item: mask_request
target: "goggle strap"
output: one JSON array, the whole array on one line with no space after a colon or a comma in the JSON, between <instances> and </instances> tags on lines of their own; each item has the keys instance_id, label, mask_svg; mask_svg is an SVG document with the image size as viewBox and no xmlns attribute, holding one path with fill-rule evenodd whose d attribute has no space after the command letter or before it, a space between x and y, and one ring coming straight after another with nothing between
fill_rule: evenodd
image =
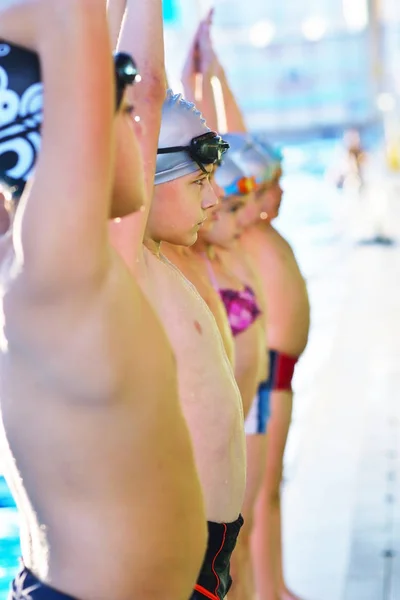
<instances>
[{"instance_id":1,"label":"goggle strap","mask_svg":"<svg viewBox=\"0 0 400 600\"><path fill-rule=\"evenodd\" d=\"M210 174L205 167L199 160L194 157L191 158L196 162L196 163L199 167L201 171L205 174L210 175Z\"/></svg>"},{"instance_id":2,"label":"goggle strap","mask_svg":"<svg viewBox=\"0 0 400 600\"><path fill-rule=\"evenodd\" d=\"M174 147L160 148L157 150L157 154L164 154L181 152L185 151L187 152L191 151L189 146L176 146Z\"/></svg>"}]
</instances>

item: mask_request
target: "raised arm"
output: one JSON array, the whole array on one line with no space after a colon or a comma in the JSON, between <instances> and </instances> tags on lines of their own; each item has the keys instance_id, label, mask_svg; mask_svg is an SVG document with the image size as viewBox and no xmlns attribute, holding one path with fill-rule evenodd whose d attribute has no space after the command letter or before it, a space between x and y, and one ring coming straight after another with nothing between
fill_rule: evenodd
<instances>
[{"instance_id":1,"label":"raised arm","mask_svg":"<svg viewBox=\"0 0 400 600\"><path fill-rule=\"evenodd\" d=\"M233 132L246 132L247 130L243 115L229 84L225 71L216 54L211 37L211 30L213 18L213 10L208 15L200 24L189 52L188 58L185 64L182 77L186 98L194 102L205 117L209 126L220 133ZM200 101L196 96L197 81L196 76L199 72L201 76L201 86Z\"/></svg>"},{"instance_id":2,"label":"raised arm","mask_svg":"<svg viewBox=\"0 0 400 600\"><path fill-rule=\"evenodd\" d=\"M141 83L136 87L133 93L133 103L135 107L135 114L140 120L140 128L139 139L143 160L146 188L146 195L142 213L125 218L119 223L111 223L111 233L113 244L126 261L131 269L136 269L138 253L142 243L153 192L158 143L161 121L161 112L166 93L166 80L164 58L163 20L162 11L162 0L126 0L126 10L121 33L119 37L118 49L132 54L138 64L142 79ZM114 9L114 4L121 7L121 0L110 0L110 9Z\"/></svg>"},{"instance_id":3,"label":"raised arm","mask_svg":"<svg viewBox=\"0 0 400 600\"><path fill-rule=\"evenodd\" d=\"M219 131L218 115L215 96L213 87L213 83L217 62L210 36L210 30L212 19L212 10L209 14L203 21L201 21L193 39L183 71L182 76L182 83L184 88L185 98L189 101L194 103L206 119L208 126L215 131Z\"/></svg>"},{"instance_id":4,"label":"raised arm","mask_svg":"<svg viewBox=\"0 0 400 600\"><path fill-rule=\"evenodd\" d=\"M110 30L111 40L112 45L114 49L118 47L119 39L121 33L123 20L126 10L127 0L107 0L107 10Z\"/></svg>"},{"instance_id":5,"label":"raised arm","mask_svg":"<svg viewBox=\"0 0 400 600\"><path fill-rule=\"evenodd\" d=\"M219 82L222 96L221 101L224 105L223 110L223 126L229 132L237 132L235 133L247 132L247 128L245 122L243 114L230 86L226 73L216 53L213 50L214 58L214 75ZM211 28L212 23L213 11L210 15L209 24ZM209 34L210 44L211 42L211 37ZM219 101L216 97L217 102Z\"/></svg>"},{"instance_id":6,"label":"raised arm","mask_svg":"<svg viewBox=\"0 0 400 600\"><path fill-rule=\"evenodd\" d=\"M231 88L225 71L219 60L218 62L216 74L220 82L225 106L225 113L228 132L237 133L245 133L248 131L242 111L239 106L239 105Z\"/></svg>"},{"instance_id":7,"label":"raised arm","mask_svg":"<svg viewBox=\"0 0 400 600\"><path fill-rule=\"evenodd\" d=\"M198 109L201 110L201 102L203 98L203 92L202 88L199 90L197 85L198 77L203 78L199 41L204 21L201 21L199 24L189 48L188 54L182 72L181 80L184 90L184 98L188 101L196 104Z\"/></svg>"},{"instance_id":8,"label":"raised arm","mask_svg":"<svg viewBox=\"0 0 400 600\"><path fill-rule=\"evenodd\" d=\"M0 39L28 47L39 54L44 84L44 120L40 153L33 182L25 191L18 208L14 229L16 250L24 264L24 270L29 280L54 291L71 285L71 281L90 282L105 270L107 262L107 221L110 209L113 155L113 120L115 116L114 77L105 3L94 0L47 0L18 2L10 0L5 11L0 11Z\"/></svg>"},{"instance_id":9,"label":"raised arm","mask_svg":"<svg viewBox=\"0 0 400 600\"><path fill-rule=\"evenodd\" d=\"M134 90L135 111L141 120L142 134L139 138L143 156L148 197L152 198L156 164L158 141L161 122L161 112L166 93L166 81L164 55L162 0L127 0L127 8L119 41L118 49L134 55L142 76L142 82Z\"/></svg>"}]
</instances>

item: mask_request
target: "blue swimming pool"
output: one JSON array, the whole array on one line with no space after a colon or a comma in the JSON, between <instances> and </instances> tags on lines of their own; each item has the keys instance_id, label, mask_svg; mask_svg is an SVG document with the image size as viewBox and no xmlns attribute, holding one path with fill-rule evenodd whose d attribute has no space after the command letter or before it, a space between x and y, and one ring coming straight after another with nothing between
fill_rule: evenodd
<instances>
[{"instance_id":1,"label":"blue swimming pool","mask_svg":"<svg viewBox=\"0 0 400 600\"><path fill-rule=\"evenodd\" d=\"M3 477L0 477L0 600L4 600L7 596L8 588L18 566L18 560L20 555L19 542L18 517L15 505Z\"/></svg>"}]
</instances>

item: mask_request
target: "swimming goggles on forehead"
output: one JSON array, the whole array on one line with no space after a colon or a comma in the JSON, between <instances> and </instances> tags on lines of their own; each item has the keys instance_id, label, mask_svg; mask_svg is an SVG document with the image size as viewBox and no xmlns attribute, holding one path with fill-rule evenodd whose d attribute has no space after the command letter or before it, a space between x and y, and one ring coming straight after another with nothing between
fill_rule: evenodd
<instances>
[{"instance_id":1,"label":"swimming goggles on forehead","mask_svg":"<svg viewBox=\"0 0 400 600\"><path fill-rule=\"evenodd\" d=\"M256 179L253 177L241 177L233 182L233 183L227 186L223 187L224 192L225 196L240 195L246 195L250 193L256 189Z\"/></svg>"},{"instance_id":2,"label":"swimming goggles on forehead","mask_svg":"<svg viewBox=\"0 0 400 600\"><path fill-rule=\"evenodd\" d=\"M129 85L133 85L140 76L136 63L130 55L125 53L116 53L114 56L114 60L116 83L116 105L118 110L120 107L125 90Z\"/></svg>"},{"instance_id":3,"label":"swimming goggles on forehead","mask_svg":"<svg viewBox=\"0 0 400 600\"><path fill-rule=\"evenodd\" d=\"M216 164L220 163L224 154L226 153L230 146L215 132L209 132L207 133L192 139L190 145L186 146L177 146L158 149L157 154L165 154L182 152L186 152L193 161L197 163L202 172L209 174L204 165Z\"/></svg>"}]
</instances>

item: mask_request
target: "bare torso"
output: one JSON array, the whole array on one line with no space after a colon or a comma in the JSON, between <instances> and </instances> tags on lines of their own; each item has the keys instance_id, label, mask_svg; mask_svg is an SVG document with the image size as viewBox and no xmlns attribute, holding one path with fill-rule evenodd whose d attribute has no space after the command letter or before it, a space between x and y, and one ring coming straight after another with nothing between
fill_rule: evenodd
<instances>
[{"instance_id":1,"label":"bare torso","mask_svg":"<svg viewBox=\"0 0 400 600\"><path fill-rule=\"evenodd\" d=\"M240 394L213 315L192 284L183 277L182 273L165 258L158 258L147 250L145 254L147 274L143 287L165 326L177 358L179 386L182 408L191 433L197 465L205 499L207 520L218 522L231 522L237 519L242 507L245 485L245 446L242 409Z\"/></svg>"},{"instance_id":2,"label":"bare torso","mask_svg":"<svg viewBox=\"0 0 400 600\"><path fill-rule=\"evenodd\" d=\"M13 278L10 274L14 257L11 243L3 241L1 277L4 316L0 353L1 449L6 478L15 496L21 516L21 538L24 562L41 580L81 600L124 600L128 598L185 600L196 574L186 568L186 557L197 531L187 511L189 500L198 516L201 501L198 489L193 486L192 472L185 467L190 447L182 436L182 417L178 402L174 360L169 344L156 316L122 262L115 255L104 283L97 285L76 282L76 288L53 299L32 296L23 274ZM152 524L149 528L149 505L152 509Z\"/></svg>"},{"instance_id":3,"label":"bare torso","mask_svg":"<svg viewBox=\"0 0 400 600\"><path fill-rule=\"evenodd\" d=\"M291 247L271 224L261 224L246 231L242 238L242 243L253 258L258 267L262 279L265 296L267 300L268 312L267 327L269 348L291 355L300 356L306 347L308 337L310 321L310 308L306 285Z\"/></svg>"},{"instance_id":4,"label":"bare torso","mask_svg":"<svg viewBox=\"0 0 400 600\"><path fill-rule=\"evenodd\" d=\"M184 275L196 288L200 295L206 303L213 314L222 337L225 349L231 364L234 365L234 342L225 308L221 299L218 293L214 288L209 279L207 268L204 260L200 255L190 248L177 247L163 242L162 247L162 252Z\"/></svg>"},{"instance_id":5,"label":"bare torso","mask_svg":"<svg viewBox=\"0 0 400 600\"><path fill-rule=\"evenodd\" d=\"M260 382L267 378L267 356L265 342L265 308L260 289L257 289L254 274L247 262L242 248L233 248L228 251L220 249L216 250L216 260L212 261L212 267L220 288L241 289L246 285L252 288L257 298L257 302L262 313L249 328L235 337L235 374L243 401L245 416L250 409Z\"/></svg>"}]
</instances>

